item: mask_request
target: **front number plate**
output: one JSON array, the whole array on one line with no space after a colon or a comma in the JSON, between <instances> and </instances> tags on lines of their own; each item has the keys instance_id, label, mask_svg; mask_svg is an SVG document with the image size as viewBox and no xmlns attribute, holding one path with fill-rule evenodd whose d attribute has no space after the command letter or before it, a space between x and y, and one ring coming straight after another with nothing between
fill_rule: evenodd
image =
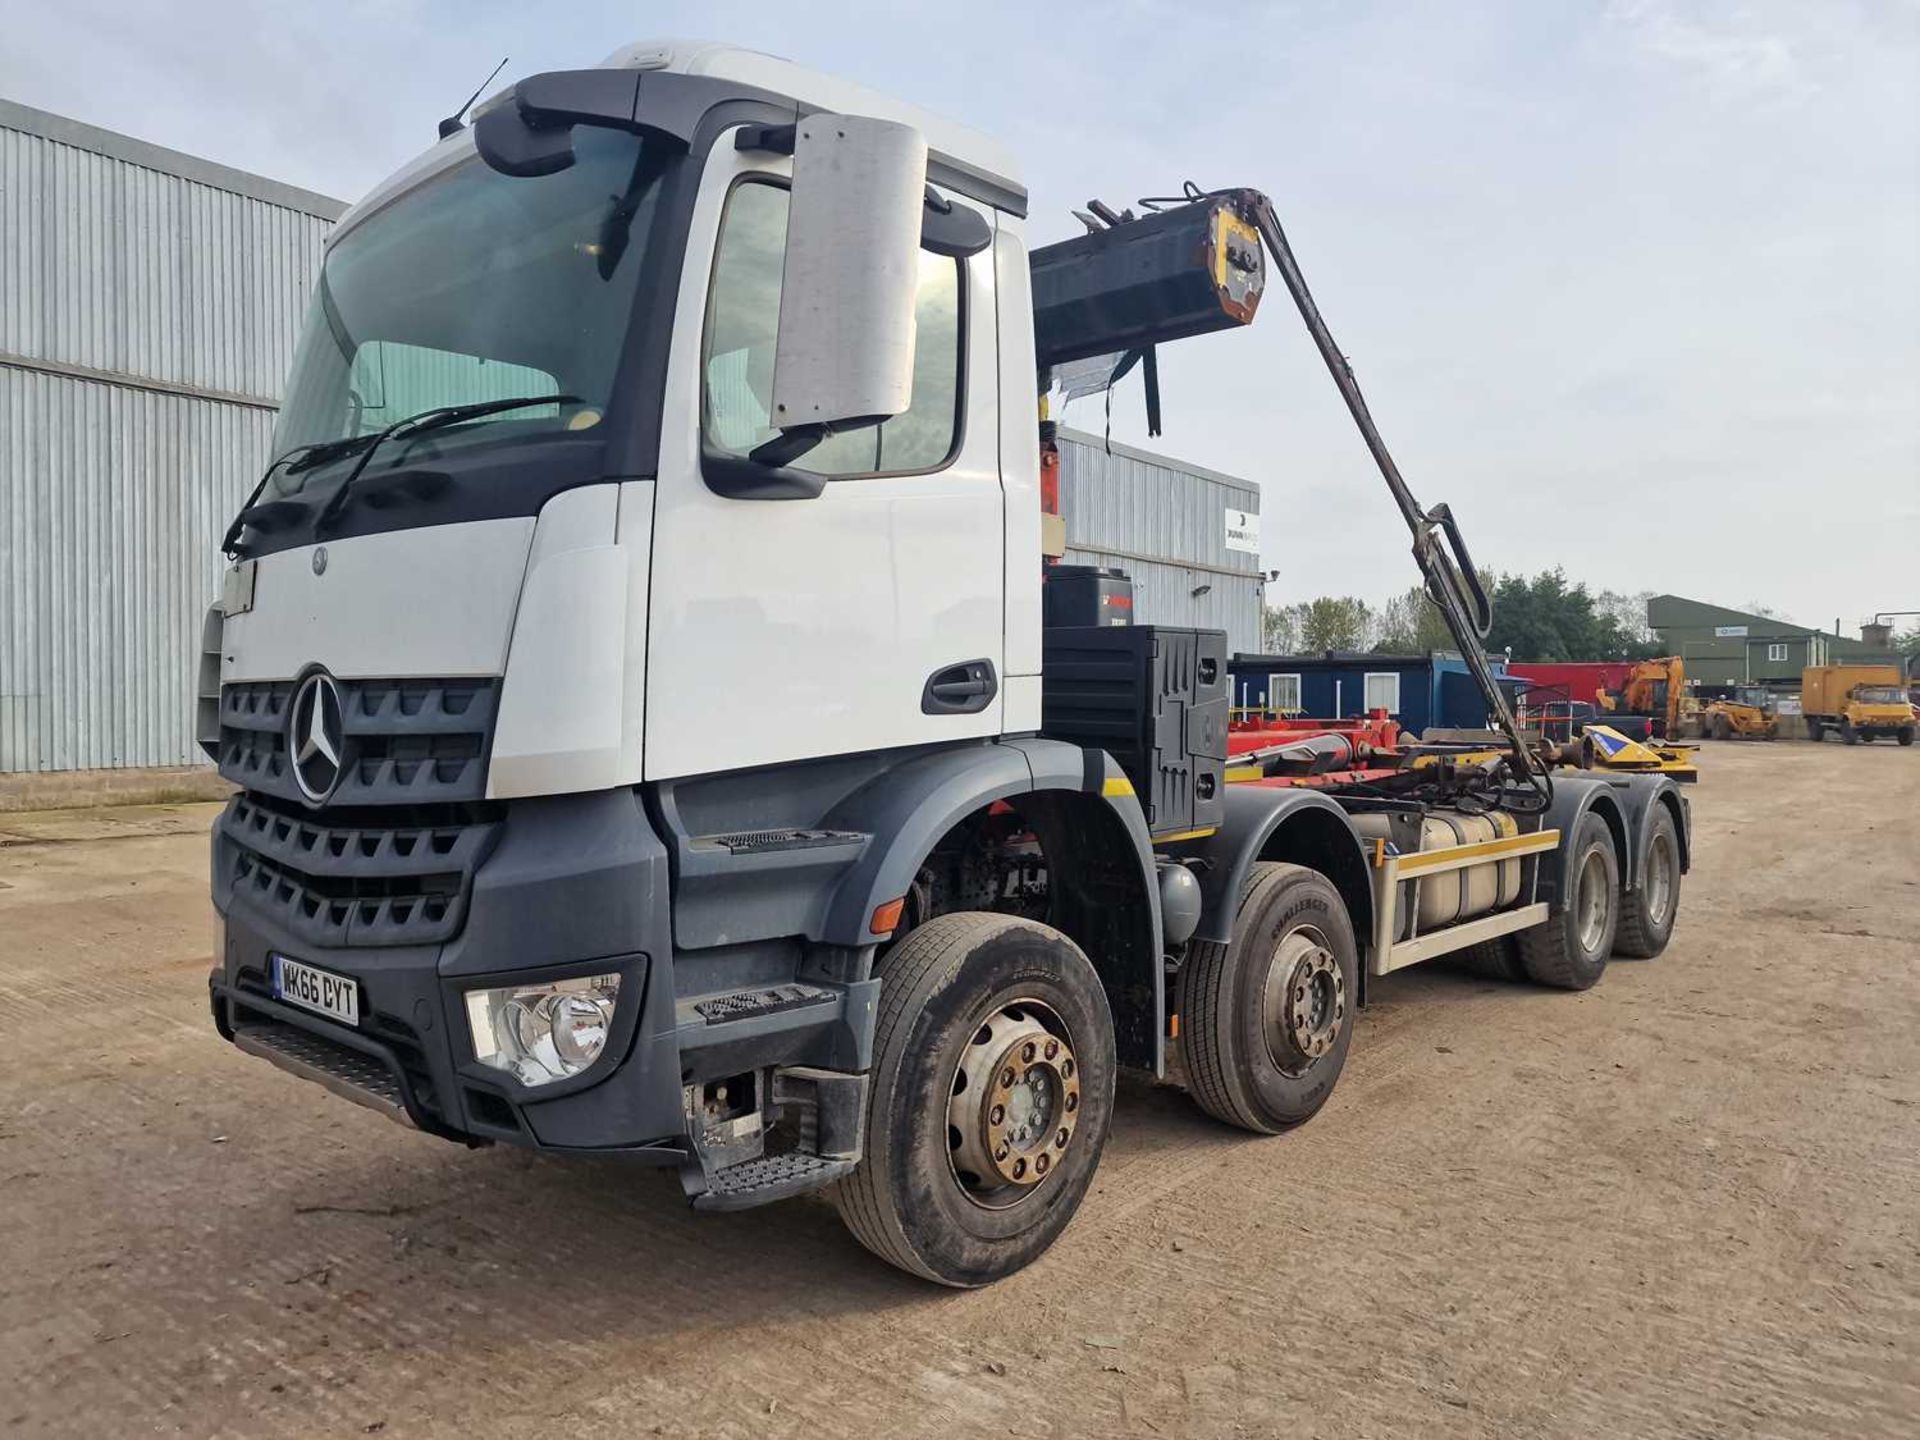
<instances>
[{"instance_id":1,"label":"front number plate","mask_svg":"<svg viewBox=\"0 0 1920 1440\"><path fill-rule=\"evenodd\" d=\"M358 987L355 981L291 959L276 953L273 957L273 992L283 1002L311 1010L350 1025L358 1026Z\"/></svg>"}]
</instances>

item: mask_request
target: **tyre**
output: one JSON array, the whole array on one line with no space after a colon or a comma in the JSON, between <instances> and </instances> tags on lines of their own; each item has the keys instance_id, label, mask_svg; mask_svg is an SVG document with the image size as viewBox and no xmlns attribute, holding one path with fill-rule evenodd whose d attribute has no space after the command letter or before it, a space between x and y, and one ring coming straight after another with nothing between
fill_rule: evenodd
<instances>
[{"instance_id":1,"label":"tyre","mask_svg":"<svg viewBox=\"0 0 1920 1440\"><path fill-rule=\"evenodd\" d=\"M1845 744L1852 745L1860 743L1861 735L1850 723L1843 721L1840 727L1840 733Z\"/></svg>"},{"instance_id":2,"label":"tyre","mask_svg":"<svg viewBox=\"0 0 1920 1440\"><path fill-rule=\"evenodd\" d=\"M1914 743L1916 730L1914 726L1908 725L1900 728L1896 733L1897 743L1902 746L1910 746Z\"/></svg>"},{"instance_id":3,"label":"tyre","mask_svg":"<svg viewBox=\"0 0 1920 1440\"><path fill-rule=\"evenodd\" d=\"M1714 738L1721 741L1730 740L1732 733L1732 726L1727 716L1723 714L1716 714L1713 718L1713 730Z\"/></svg>"},{"instance_id":4,"label":"tyre","mask_svg":"<svg viewBox=\"0 0 1920 1440\"><path fill-rule=\"evenodd\" d=\"M1602 818L1589 812L1579 820L1567 857L1566 880L1559 912L1535 928L1518 932L1517 951L1528 978L1541 985L1570 990L1588 989L1600 979L1613 946L1619 919L1619 867L1610 831Z\"/></svg>"},{"instance_id":5,"label":"tyre","mask_svg":"<svg viewBox=\"0 0 1920 1440\"><path fill-rule=\"evenodd\" d=\"M1302 866L1261 862L1251 867L1229 945L1200 942L1192 947L1179 975L1178 1000L1184 1056L1192 1095L1201 1108L1216 1119L1256 1133L1276 1134L1310 1119L1332 1094L1350 1046L1358 994L1358 950L1345 902L1328 878Z\"/></svg>"},{"instance_id":6,"label":"tyre","mask_svg":"<svg viewBox=\"0 0 1920 1440\"><path fill-rule=\"evenodd\" d=\"M1640 884L1633 893L1619 896L1619 921L1612 953L1635 958L1654 958L1667 948L1677 915L1682 877L1676 828L1670 810L1656 802L1649 820L1647 843Z\"/></svg>"},{"instance_id":7,"label":"tyre","mask_svg":"<svg viewBox=\"0 0 1920 1440\"><path fill-rule=\"evenodd\" d=\"M1819 743L1822 739L1824 733L1819 723L1813 720L1806 720L1806 738L1813 743Z\"/></svg>"},{"instance_id":8,"label":"tyre","mask_svg":"<svg viewBox=\"0 0 1920 1440\"><path fill-rule=\"evenodd\" d=\"M876 970L882 982L869 1095L866 1152L858 1169L834 1187L831 1198L852 1234L877 1256L900 1269L944 1285L965 1288L985 1285L1021 1269L1049 1249L1077 1210L1095 1173L1109 1131L1115 1079L1115 1047L1111 1017L1102 983L1084 953L1062 933L1035 922L987 912L940 915L913 931L881 959Z\"/></svg>"},{"instance_id":9,"label":"tyre","mask_svg":"<svg viewBox=\"0 0 1920 1440\"><path fill-rule=\"evenodd\" d=\"M1459 951L1452 957L1459 968L1485 979L1505 981L1519 981L1527 978L1519 962L1512 935L1502 935L1492 939L1478 942Z\"/></svg>"}]
</instances>

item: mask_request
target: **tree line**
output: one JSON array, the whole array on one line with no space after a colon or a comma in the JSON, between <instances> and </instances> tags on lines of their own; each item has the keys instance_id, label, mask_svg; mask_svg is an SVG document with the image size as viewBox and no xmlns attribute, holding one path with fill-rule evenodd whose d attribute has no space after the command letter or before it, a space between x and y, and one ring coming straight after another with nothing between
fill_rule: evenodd
<instances>
[{"instance_id":1,"label":"tree line","mask_svg":"<svg viewBox=\"0 0 1920 1440\"><path fill-rule=\"evenodd\" d=\"M1632 595L1606 590L1595 593L1555 568L1530 577L1517 574L1487 574L1483 579L1493 603L1493 625L1486 644L1491 653L1510 651L1515 660L1544 662L1648 659L1661 654L1658 639L1646 624L1646 603L1652 591ZM1393 654L1419 654L1456 647L1439 610L1417 585L1376 606L1354 596L1324 596L1292 604L1263 606L1263 651L1272 654L1308 654L1337 650Z\"/></svg>"}]
</instances>

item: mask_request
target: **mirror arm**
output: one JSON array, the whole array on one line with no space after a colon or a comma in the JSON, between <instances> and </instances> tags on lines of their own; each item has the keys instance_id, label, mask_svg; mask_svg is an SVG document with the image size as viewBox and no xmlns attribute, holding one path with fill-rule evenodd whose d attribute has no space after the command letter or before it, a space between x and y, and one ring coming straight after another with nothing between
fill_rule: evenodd
<instances>
[{"instance_id":1,"label":"mirror arm","mask_svg":"<svg viewBox=\"0 0 1920 1440\"><path fill-rule=\"evenodd\" d=\"M823 493L826 481L824 476L779 465L763 464L750 457L721 450L703 440L701 450L702 476L709 490L726 498L742 500L796 500L817 498Z\"/></svg>"},{"instance_id":2,"label":"mirror arm","mask_svg":"<svg viewBox=\"0 0 1920 1440\"><path fill-rule=\"evenodd\" d=\"M808 424L788 427L750 451L747 458L754 463L773 467L783 467L814 448L828 437L835 428L822 424Z\"/></svg>"}]
</instances>

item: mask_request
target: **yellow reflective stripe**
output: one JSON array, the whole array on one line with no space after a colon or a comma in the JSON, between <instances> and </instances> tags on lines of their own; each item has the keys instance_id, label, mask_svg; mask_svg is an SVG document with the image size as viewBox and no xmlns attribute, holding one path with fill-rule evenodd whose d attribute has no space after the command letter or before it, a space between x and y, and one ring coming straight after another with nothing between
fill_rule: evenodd
<instances>
[{"instance_id":1,"label":"yellow reflective stripe","mask_svg":"<svg viewBox=\"0 0 1920 1440\"><path fill-rule=\"evenodd\" d=\"M1168 834L1159 834L1151 837L1156 844L1183 841L1211 836L1217 832L1218 827L1203 828Z\"/></svg>"},{"instance_id":2,"label":"yellow reflective stripe","mask_svg":"<svg viewBox=\"0 0 1920 1440\"><path fill-rule=\"evenodd\" d=\"M1133 796L1135 792L1132 782L1124 777L1110 777L1104 780L1101 791L1103 797L1109 798Z\"/></svg>"}]
</instances>

